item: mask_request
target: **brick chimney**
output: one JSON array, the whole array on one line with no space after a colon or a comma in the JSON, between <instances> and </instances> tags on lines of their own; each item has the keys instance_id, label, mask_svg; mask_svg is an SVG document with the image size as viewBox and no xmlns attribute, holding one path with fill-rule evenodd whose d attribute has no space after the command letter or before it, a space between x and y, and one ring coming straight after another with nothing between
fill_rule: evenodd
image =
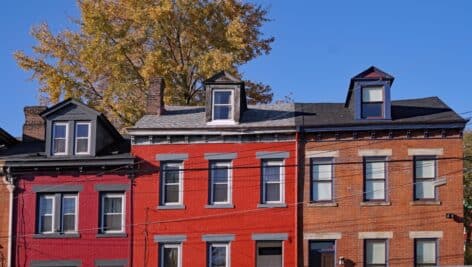
<instances>
[{"instance_id":1,"label":"brick chimney","mask_svg":"<svg viewBox=\"0 0 472 267\"><path fill-rule=\"evenodd\" d=\"M24 108L25 122L23 126L23 139L22 137L23 142L44 141L45 137L45 123L43 119L39 114L48 108L45 106L28 106Z\"/></svg>"},{"instance_id":2,"label":"brick chimney","mask_svg":"<svg viewBox=\"0 0 472 267\"><path fill-rule=\"evenodd\" d=\"M149 89L146 101L146 107L145 114L148 115L159 115L157 116L164 114L165 111L164 106L164 90L165 86L164 79L162 78L152 78L149 83Z\"/></svg>"}]
</instances>

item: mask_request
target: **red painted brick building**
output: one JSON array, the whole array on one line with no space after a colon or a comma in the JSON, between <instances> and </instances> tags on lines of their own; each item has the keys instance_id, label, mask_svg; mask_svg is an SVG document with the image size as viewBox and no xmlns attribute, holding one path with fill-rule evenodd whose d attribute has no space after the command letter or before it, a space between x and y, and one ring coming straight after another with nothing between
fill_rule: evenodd
<instances>
[{"instance_id":1,"label":"red painted brick building","mask_svg":"<svg viewBox=\"0 0 472 267\"><path fill-rule=\"evenodd\" d=\"M132 152L140 163L134 194L134 221L136 225L134 233L134 266L297 266L297 214L296 210L297 194L297 153L293 104L251 106L246 104L244 83L223 71L206 81L206 107L187 107L163 106L162 99L164 87L162 81L158 80L152 85L146 115L133 128L127 129L133 138Z\"/></svg>"},{"instance_id":2,"label":"red painted brick building","mask_svg":"<svg viewBox=\"0 0 472 267\"><path fill-rule=\"evenodd\" d=\"M132 250L131 235L131 182L129 178L135 159L129 154L129 142L123 139L103 115L75 100L67 100L49 108L41 107L25 108L26 120L22 142L2 152L2 156L5 160L3 170L8 179L14 185L13 250L11 266L47 267L54 266L129 266Z\"/></svg>"},{"instance_id":3,"label":"red painted brick building","mask_svg":"<svg viewBox=\"0 0 472 267\"><path fill-rule=\"evenodd\" d=\"M304 149L305 167L303 171L304 183L302 194L304 203L300 217L303 221L303 266L417 266L460 265L464 262L463 221L463 161L462 130L467 122L436 97L395 101L390 100L390 90L394 78L373 66L351 80L346 102L338 104L299 104L296 109L305 115L296 120L303 132L301 145Z\"/></svg>"}]
</instances>

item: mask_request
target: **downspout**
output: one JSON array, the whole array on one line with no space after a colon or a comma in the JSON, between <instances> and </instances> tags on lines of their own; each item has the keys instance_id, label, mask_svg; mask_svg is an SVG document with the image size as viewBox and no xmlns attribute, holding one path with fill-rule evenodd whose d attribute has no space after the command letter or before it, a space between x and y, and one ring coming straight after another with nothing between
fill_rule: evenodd
<instances>
[{"instance_id":1,"label":"downspout","mask_svg":"<svg viewBox=\"0 0 472 267\"><path fill-rule=\"evenodd\" d=\"M13 179L9 180L6 176L9 174L3 173L2 181L6 186L9 192L9 210L8 231L8 236L7 243L8 241L7 256L7 267L11 267L12 257L12 237L13 215L13 208L14 194L15 186L13 183ZM0 164L2 165L5 163L1 162Z\"/></svg>"}]
</instances>

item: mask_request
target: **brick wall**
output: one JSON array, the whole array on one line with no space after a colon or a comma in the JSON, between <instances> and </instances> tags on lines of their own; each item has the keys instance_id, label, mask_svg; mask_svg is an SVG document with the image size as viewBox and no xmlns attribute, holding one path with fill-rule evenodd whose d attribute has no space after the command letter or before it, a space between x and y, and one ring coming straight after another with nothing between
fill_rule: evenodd
<instances>
[{"instance_id":1,"label":"brick wall","mask_svg":"<svg viewBox=\"0 0 472 267\"><path fill-rule=\"evenodd\" d=\"M389 231L393 232L393 238L389 239L388 244L389 248L388 255L390 266L413 266L414 250L414 241L409 236L409 231L442 231L444 236L439 241L439 265L454 265L463 264L464 243L462 223L446 218L446 213L454 213L462 218L463 212L462 202L463 196L462 172L463 166L463 152L462 140L459 136L444 138L416 138L410 139L404 138L377 140L369 138L345 141L340 140L308 141L305 147L306 155L313 151L338 151L339 155L335 158L334 175L334 195L337 207L322 207L309 204L310 196L310 160L307 156L305 162L303 198L305 202L303 210L303 234L337 232L342 234L342 238L336 241L336 258L343 257L357 266L363 266L363 240L359 239L358 232L372 232ZM438 177L447 177L447 184L438 188L440 204L432 205L413 205L413 157L408 155L408 148L443 148L443 156L438 156ZM362 157L358 155L359 149L392 149L392 155L388 157L388 161L396 161L387 163L388 206L362 206L363 196L363 172ZM308 240L303 240L304 254L304 266L308 266Z\"/></svg>"},{"instance_id":2,"label":"brick wall","mask_svg":"<svg viewBox=\"0 0 472 267\"><path fill-rule=\"evenodd\" d=\"M0 180L0 267L7 266L8 240L7 235L8 237L8 229L9 207L9 193L6 185ZM0 175L0 179L4 179L1 177Z\"/></svg>"}]
</instances>

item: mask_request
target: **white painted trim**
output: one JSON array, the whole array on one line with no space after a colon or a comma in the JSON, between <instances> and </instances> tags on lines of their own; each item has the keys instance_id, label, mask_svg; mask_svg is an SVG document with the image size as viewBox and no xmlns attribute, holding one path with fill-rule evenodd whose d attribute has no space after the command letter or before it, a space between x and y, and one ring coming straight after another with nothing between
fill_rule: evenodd
<instances>
[{"instance_id":1,"label":"white painted trim","mask_svg":"<svg viewBox=\"0 0 472 267\"><path fill-rule=\"evenodd\" d=\"M232 166L232 162L227 160L213 160L209 162L211 167L209 171L210 171L210 204L212 205L231 204L232 202L232 170L233 170ZM215 182L215 181L213 173L213 166L217 168L220 167L226 167L228 171L227 184L226 182L227 188L227 201L214 201L215 194L213 185L219 183Z\"/></svg>"},{"instance_id":2,"label":"white painted trim","mask_svg":"<svg viewBox=\"0 0 472 267\"><path fill-rule=\"evenodd\" d=\"M69 123L65 122L54 122L52 125L52 134L51 143L52 155L66 155L69 153L68 149L69 149L68 145L69 141ZM54 142L56 138L55 135L56 131L55 127L56 125L59 126L65 126L65 135L64 139L65 141L64 152L59 152L55 153L55 147Z\"/></svg>"},{"instance_id":3,"label":"white painted trim","mask_svg":"<svg viewBox=\"0 0 472 267\"><path fill-rule=\"evenodd\" d=\"M342 238L342 233L340 232L328 232L326 233L304 233L303 235L303 239L306 240L337 240Z\"/></svg>"},{"instance_id":4,"label":"white painted trim","mask_svg":"<svg viewBox=\"0 0 472 267\"><path fill-rule=\"evenodd\" d=\"M414 148L409 148L408 151L408 155L411 156L439 156L444 154L444 149L442 148L436 148L430 149L422 148L418 148L412 149Z\"/></svg>"},{"instance_id":5,"label":"white painted trim","mask_svg":"<svg viewBox=\"0 0 472 267\"><path fill-rule=\"evenodd\" d=\"M262 134L267 133L269 134L274 133L295 133L296 131L295 129L275 130L244 130L244 132L238 131L239 127L235 127L234 126L235 130L221 131L222 130L217 131L213 131L209 128L207 131L203 130L198 130L192 131L191 129L187 130L176 131L171 129L167 130L163 129L150 130L148 129L144 130L138 129L127 129L128 135L139 136L147 136L151 135L156 136L179 135L190 135L188 136L197 135L214 135L219 136L242 135Z\"/></svg>"},{"instance_id":6,"label":"white painted trim","mask_svg":"<svg viewBox=\"0 0 472 267\"><path fill-rule=\"evenodd\" d=\"M410 231L409 234L410 239L423 238L443 238L443 231Z\"/></svg>"},{"instance_id":7,"label":"white painted trim","mask_svg":"<svg viewBox=\"0 0 472 267\"><path fill-rule=\"evenodd\" d=\"M393 232L359 232L358 234L358 238L361 239L392 239L393 237Z\"/></svg>"},{"instance_id":8,"label":"white painted trim","mask_svg":"<svg viewBox=\"0 0 472 267\"><path fill-rule=\"evenodd\" d=\"M262 180L263 185L262 186L263 201L263 204L276 204L285 203L285 161L283 160L269 159L266 159L262 160L262 166L263 170L265 166L276 166L280 167L280 178L278 182L266 182L263 175ZM280 187L280 191L279 200L275 201L267 201L266 196L266 184L272 184L270 183L274 184L278 183ZM264 175L264 171L262 170L261 174Z\"/></svg>"},{"instance_id":9,"label":"white painted trim","mask_svg":"<svg viewBox=\"0 0 472 267\"><path fill-rule=\"evenodd\" d=\"M234 90L230 89L216 89L212 90L212 104L211 102L212 109L212 113L211 117L213 123L217 122L223 124L234 124L234 115L235 111L234 98ZM230 118L226 119L215 119L215 105L223 106L227 106L229 105L231 107ZM218 92L230 92L230 103L228 104L216 104L215 101L215 94Z\"/></svg>"},{"instance_id":10,"label":"white painted trim","mask_svg":"<svg viewBox=\"0 0 472 267\"><path fill-rule=\"evenodd\" d=\"M339 157L339 151L337 150L333 150L331 151L307 151L306 153L306 157L309 158L318 158Z\"/></svg>"},{"instance_id":11,"label":"white painted trim","mask_svg":"<svg viewBox=\"0 0 472 267\"><path fill-rule=\"evenodd\" d=\"M88 122L80 121L75 123L74 132L74 151L75 155L90 155L91 149L91 139L92 133L91 135L92 127L91 122ZM77 129L79 125L87 125L88 127L88 135L86 138L84 137L78 137L77 134L78 130ZM78 140L80 139L86 139L87 141L87 151L85 152L78 152L77 150L78 144Z\"/></svg>"},{"instance_id":12,"label":"white painted trim","mask_svg":"<svg viewBox=\"0 0 472 267\"><path fill-rule=\"evenodd\" d=\"M363 157L366 156L391 156L392 154L392 149L361 149L358 151L358 155Z\"/></svg>"},{"instance_id":13,"label":"white painted trim","mask_svg":"<svg viewBox=\"0 0 472 267\"><path fill-rule=\"evenodd\" d=\"M11 267L12 265L12 234L13 228L12 230L13 222L13 211L14 205L13 207L14 195L15 185L10 183L7 179L6 175L5 174L2 178L3 183L4 183L8 190L9 194L9 207L8 230L7 259L7 263L6 267ZM0 163L0 166L3 166L3 163Z\"/></svg>"}]
</instances>

